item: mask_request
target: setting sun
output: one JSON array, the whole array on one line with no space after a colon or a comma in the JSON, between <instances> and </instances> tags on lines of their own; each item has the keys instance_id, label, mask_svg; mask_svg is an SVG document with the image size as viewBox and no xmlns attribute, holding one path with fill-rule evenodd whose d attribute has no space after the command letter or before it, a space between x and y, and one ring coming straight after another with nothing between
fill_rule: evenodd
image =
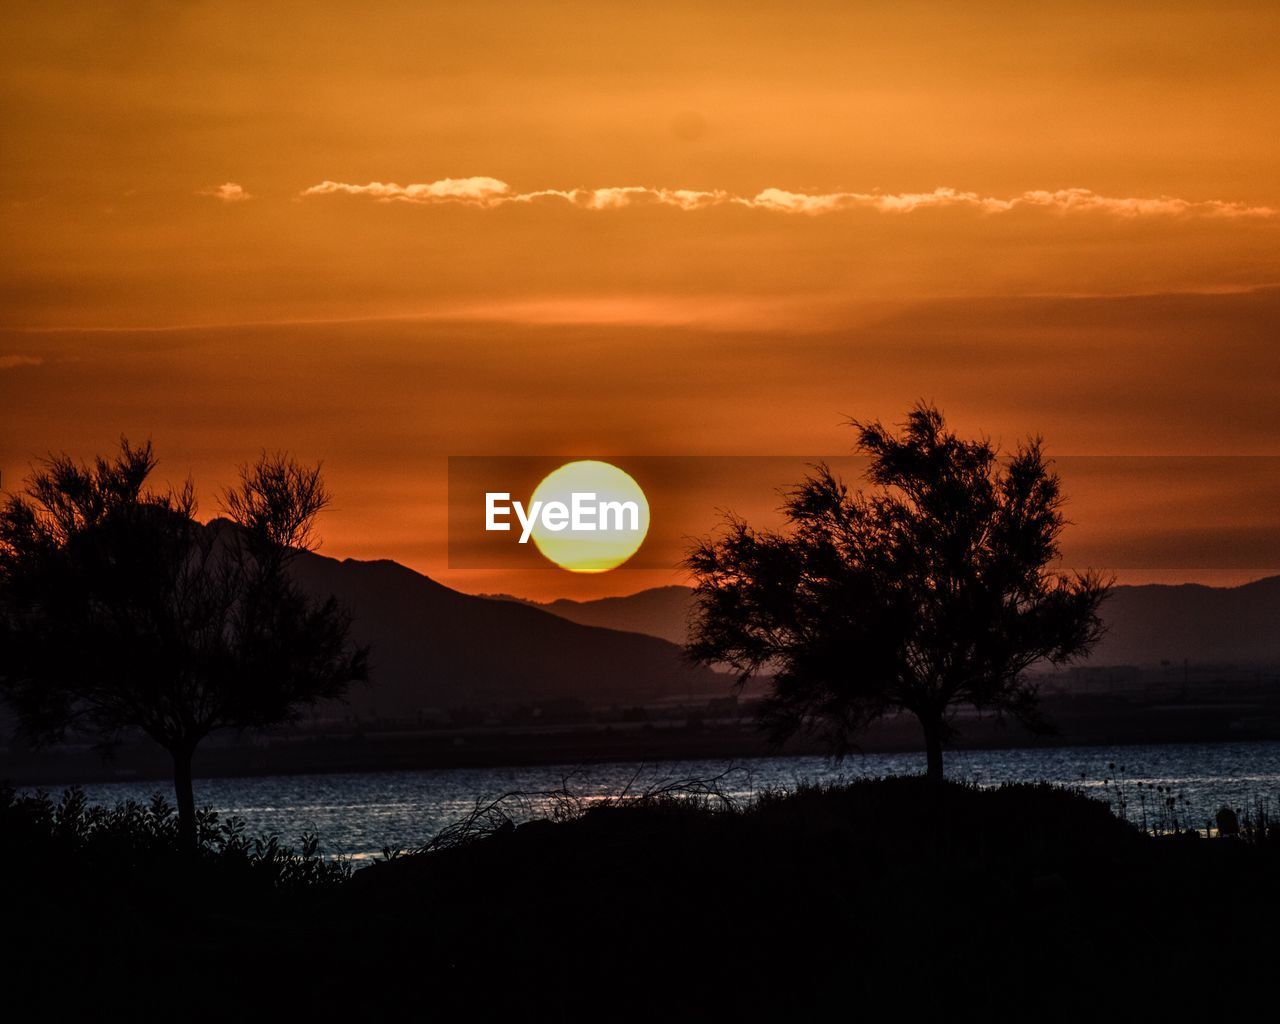
<instances>
[{"instance_id":1,"label":"setting sun","mask_svg":"<svg viewBox=\"0 0 1280 1024\"><path fill-rule=\"evenodd\" d=\"M545 511L532 528L532 538L543 556L566 570L579 573L601 573L617 567L634 555L644 541L649 525L649 505L643 490L630 475L609 463L593 460L582 460L565 464L546 476L535 489L530 505Z\"/></svg>"}]
</instances>

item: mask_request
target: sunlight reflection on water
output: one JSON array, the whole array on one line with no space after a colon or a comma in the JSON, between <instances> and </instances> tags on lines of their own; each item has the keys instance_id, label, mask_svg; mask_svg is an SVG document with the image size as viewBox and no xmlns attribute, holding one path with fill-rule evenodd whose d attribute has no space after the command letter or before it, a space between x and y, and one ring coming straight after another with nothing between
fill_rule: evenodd
<instances>
[{"instance_id":1,"label":"sunlight reflection on water","mask_svg":"<svg viewBox=\"0 0 1280 1024\"><path fill-rule=\"evenodd\" d=\"M292 843L306 830L318 834L325 852L363 859L375 856L385 847L412 849L477 806L512 791L547 792L565 783L577 797L588 800L619 794L629 785L632 793L683 779L723 777L719 786L728 794L744 799L765 788L789 788L804 780L828 781L920 772L922 754L853 755L838 766L818 757L775 757L739 761L693 760L640 765L629 763L308 775L196 780L196 804L244 819L249 833L277 833ZM1186 822L1202 827L1222 804L1246 809L1259 797L1273 803L1280 794L1280 742L1149 746L1034 748L949 752L947 775L986 786L1011 781L1043 781L1079 787L1102 799L1115 792L1103 780L1119 775L1125 783L1131 820L1137 818L1137 784L1167 787L1185 801ZM172 796L159 782L118 782L83 786L90 802L110 804L127 799L146 801L156 792ZM552 801L534 798L526 808L512 808L517 819L546 813Z\"/></svg>"}]
</instances>

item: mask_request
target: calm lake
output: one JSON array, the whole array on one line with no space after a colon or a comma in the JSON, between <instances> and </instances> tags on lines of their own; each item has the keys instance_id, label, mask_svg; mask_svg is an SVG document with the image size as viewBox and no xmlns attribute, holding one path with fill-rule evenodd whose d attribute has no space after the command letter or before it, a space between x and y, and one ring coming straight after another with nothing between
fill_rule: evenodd
<instances>
[{"instance_id":1,"label":"calm lake","mask_svg":"<svg viewBox=\"0 0 1280 1024\"><path fill-rule=\"evenodd\" d=\"M275 833L292 843L305 831L317 833L325 853L363 860L377 856L384 847L414 848L482 803L516 791L529 795L510 804L516 820L547 814L555 801L543 793L564 788L586 801L693 779L719 778L720 790L743 800L765 788L791 788L799 782L922 772L923 754L914 754L854 755L837 766L817 757L778 757L731 762L694 760L644 764L630 763L348 774L329 774L196 780L196 803L245 820L249 833ZM1116 800L1119 782L1131 821L1143 822L1143 803L1152 824L1160 817L1157 807L1172 795L1181 822L1202 828L1222 804L1245 810L1263 799L1270 814L1280 811L1280 742L1107 747L1075 747L949 752L948 775L987 786L1008 781L1044 781L1077 787L1098 798ZM169 789L157 781L84 785L89 801L108 805L128 799L146 801L157 791L173 800Z\"/></svg>"}]
</instances>

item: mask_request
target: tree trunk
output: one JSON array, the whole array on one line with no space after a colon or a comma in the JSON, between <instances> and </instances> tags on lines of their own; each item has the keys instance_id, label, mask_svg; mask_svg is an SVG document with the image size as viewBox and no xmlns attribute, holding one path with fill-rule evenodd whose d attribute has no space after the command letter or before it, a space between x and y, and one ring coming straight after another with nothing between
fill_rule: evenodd
<instances>
[{"instance_id":1,"label":"tree trunk","mask_svg":"<svg viewBox=\"0 0 1280 1024\"><path fill-rule=\"evenodd\" d=\"M928 716L919 716L924 735L927 759L927 777L931 783L941 783L943 779L943 763L942 740L943 729L941 721Z\"/></svg>"},{"instance_id":2,"label":"tree trunk","mask_svg":"<svg viewBox=\"0 0 1280 1024\"><path fill-rule=\"evenodd\" d=\"M192 750L185 746L177 746L171 749L174 773L174 788L178 814L180 843L187 849L194 849L196 845L196 834L195 811L192 781Z\"/></svg>"}]
</instances>

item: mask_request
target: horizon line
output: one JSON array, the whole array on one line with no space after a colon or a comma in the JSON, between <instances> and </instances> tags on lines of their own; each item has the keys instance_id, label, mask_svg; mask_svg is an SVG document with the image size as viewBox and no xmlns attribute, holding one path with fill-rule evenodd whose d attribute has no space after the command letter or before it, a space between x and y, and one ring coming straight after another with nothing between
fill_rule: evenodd
<instances>
[{"instance_id":1,"label":"horizon line","mask_svg":"<svg viewBox=\"0 0 1280 1024\"><path fill-rule=\"evenodd\" d=\"M493 316L473 306L438 311L301 318L295 317L177 323L172 324L62 325L0 324L0 332L35 335L54 334L84 334L181 333L195 331L266 327L298 327L369 323L423 322L493 324L522 322L537 326L608 326L627 327L639 325L706 328L707 322L669 320L658 322L639 319L629 322L606 318L565 320L520 318L500 313L503 308L528 307L530 302L518 300L495 304ZM882 306L917 307L926 305L965 302L1061 300L1094 301L1164 298L1207 298L1258 294L1280 290L1280 281L1257 284L1126 292L1095 292L943 293L916 298L840 299L825 297L815 300L815 304L835 304L842 308ZM708 296L678 296L682 302L707 301ZM772 304L805 305L803 301L781 298ZM835 324L824 328L807 328L818 332L841 329ZM775 327L760 327L756 332L779 329ZM581 299L564 299L565 305ZM656 296L659 300L676 296Z\"/></svg>"}]
</instances>

